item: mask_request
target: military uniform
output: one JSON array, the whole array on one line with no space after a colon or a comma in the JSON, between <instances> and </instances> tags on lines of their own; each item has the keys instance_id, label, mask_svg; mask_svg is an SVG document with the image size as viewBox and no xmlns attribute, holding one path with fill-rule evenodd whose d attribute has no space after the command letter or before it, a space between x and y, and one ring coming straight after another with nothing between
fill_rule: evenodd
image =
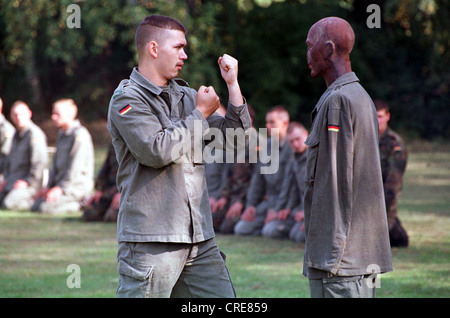
<instances>
[{"instance_id":1,"label":"military uniform","mask_svg":"<svg viewBox=\"0 0 450 318\"><path fill-rule=\"evenodd\" d=\"M398 217L398 208L397 204L399 195L402 189L402 182L407 163L407 150L401 137L389 128L380 136L379 145L380 149L381 169L382 171L386 208L390 240L391 246L408 246L408 236L405 230L402 226Z\"/></svg>"},{"instance_id":2,"label":"military uniform","mask_svg":"<svg viewBox=\"0 0 450 318\"><path fill-rule=\"evenodd\" d=\"M245 198L251 178L253 170L255 164L247 160L243 163L235 162L231 165L226 181L225 185L219 197L223 197L227 199L227 202L223 209L218 209L213 215L214 229L220 233L225 234L232 234L234 231L234 227L241 217L231 218L227 218L226 213L231 206L235 203L240 203L245 207Z\"/></svg>"},{"instance_id":3,"label":"military uniform","mask_svg":"<svg viewBox=\"0 0 450 318\"><path fill-rule=\"evenodd\" d=\"M246 104L234 106L229 102L225 117L215 113L206 119L196 107L197 92L180 79L170 80L167 87L158 87L146 78L135 68L128 79L122 81L114 93L109 106L107 127L110 132L118 161L117 183L121 196L118 220L118 234L119 248L117 257L120 280L117 297L168 297L172 296L197 297L231 297L235 296L225 263L215 242L210 206L205 177L204 159L196 154L195 147L203 148L205 135L210 127L220 128L225 135L226 128L249 128L251 123ZM188 135L192 138L181 138Z\"/></svg>"},{"instance_id":4,"label":"military uniform","mask_svg":"<svg viewBox=\"0 0 450 318\"><path fill-rule=\"evenodd\" d=\"M6 169L7 163L7 158L9 154L11 149L12 141L15 131L14 126L8 121L6 119L4 115L0 113L0 177L3 177Z\"/></svg>"},{"instance_id":5,"label":"military uniform","mask_svg":"<svg viewBox=\"0 0 450 318\"><path fill-rule=\"evenodd\" d=\"M311 295L315 296L317 291L330 286L329 282L358 282L363 284L368 275L392 271L392 263L379 155L377 115L372 101L354 73L350 72L341 76L330 85L321 97L312 113L312 124L311 131L306 141L308 152L304 203L306 240L305 244L304 273L310 280ZM375 292L373 287L370 292Z\"/></svg>"},{"instance_id":6,"label":"military uniform","mask_svg":"<svg viewBox=\"0 0 450 318\"><path fill-rule=\"evenodd\" d=\"M279 146L279 163L278 170L274 173L261 174L261 168L270 164L259 161L253 172L246 199L246 207L253 206L256 208L256 218L252 221L239 220L234 229L235 234L242 235L260 235L262 230L268 209L272 208L276 206L279 194L281 190L281 185L285 176L286 168L293 154L292 148L286 138L280 141ZM269 149L272 149L271 143L274 141L270 138L268 138L266 147L269 155Z\"/></svg>"},{"instance_id":7,"label":"military uniform","mask_svg":"<svg viewBox=\"0 0 450 318\"><path fill-rule=\"evenodd\" d=\"M94 151L91 136L87 129L76 120L72 126L66 131L59 131L56 142L56 151L49 174L48 188L59 186L64 192L56 202L46 202L44 198L37 199L33 205L32 210L44 213L60 214L60 213L80 211L81 207L81 201L91 194L94 182Z\"/></svg>"},{"instance_id":8,"label":"military uniform","mask_svg":"<svg viewBox=\"0 0 450 318\"><path fill-rule=\"evenodd\" d=\"M294 155L288 164L277 203L273 210L278 212L279 210L288 208L292 211L285 220L273 220L265 224L262 230L262 235L268 237L280 239L289 238L296 242L304 242L304 232L301 228L304 222L296 222L294 218L296 211L303 211L303 199L305 186L306 152L304 153L294 153Z\"/></svg>"},{"instance_id":9,"label":"military uniform","mask_svg":"<svg viewBox=\"0 0 450 318\"><path fill-rule=\"evenodd\" d=\"M12 150L9 156L5 179L6 183L3 190L2 195L4 199L2 204L5 208L13 210L29 210L33 203L33 197L42 186L44 170L48 167L48 157L46 137L43 131L31 121L21 132L17 130L13 137ZM28 183L28 187L13 189L14 183L18 180L23 180Z\"/></svg>"},{"instance_id":10,"label":"military uniform","mask_svg":"<svg viewBox=\"0 0 450 318\"><path fill-rule=\"evenodd\" d=\"M99 172L95 181L95 190L101 191L102 195L97 203L93 203L89 206L83 208L83 219L87 221L116 221L117 219L118 210L111 208L110 210L110 206L114 196L118 193L116 182L116 178L118 166L114 148L111 144L108 150L107 156Z\"/></svg>"}]
</instances>

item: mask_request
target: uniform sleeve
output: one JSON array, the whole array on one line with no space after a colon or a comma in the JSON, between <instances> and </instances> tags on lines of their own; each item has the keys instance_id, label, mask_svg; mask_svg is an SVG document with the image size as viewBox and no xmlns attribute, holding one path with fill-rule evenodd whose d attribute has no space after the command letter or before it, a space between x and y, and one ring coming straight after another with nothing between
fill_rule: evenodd
<instances>
[{"instance_id":1,"label":"uniform sleeve","mask_svg":"<svg viewBox=\"0 0 450 318\"><path fill-rule=\"evenodd\" d=\"M224 117L218 114L217 112L210 116L207 120L210 126L211 127L215 127L221 129L225 133L225 128L243 128L243 130L248 130L251 126L251 120L245 100L243 105L236 106L229 102L227 107L227 111Z\"/></svg>"},{"instance_id":2,"label":"uniform sleeve","mask_svg":"<svg viewBox=\"0 0 450 318\"><path fill-rule=\"evenodd\" d=\"M96 177L94 186L96 190L100 190L103 191L107 189L110 176L114 167L111 164L111 157L115 156L114 150L112 146L108 147L108 152L106 157Z\"/></svg>"},{"instance_id":3,"label":"uniform sleeve","mask_svg":"<svg viewBox=\"0 0 450 318\"><path fill-rule=\"evenodd\" d=\"M83 127L78 129L72 148L69 155L67 169L64 177L57 185L61 187L65 193L70 193L74 194L79 191L81 192L90 191L92 188L94 177L94 153L92 139L88 131Z\"/></svg>"},{"instance_id":4,"label":"uniform sleeve","mask_svg":"<svg viewBox=\"0 0 450 318\"><path fill-rule=\"evenodd\" d=\"M191 151L191 136L203 137L206 131L209 127L208 123L201 113L195 109L184 120L180 120L175 123L161 123L156 114L152 113L149 106L143 102L140 98L131 96L129 93L124 93L111 102L109 114L109 119L112 124L111 129L117 129L118 133L126 144L128 149L140 164L156 168L160 168L180 161L187 152Z\"/></svg>"},{"instance_id":5,"label":"uniform sleeve","mask_svg":"<svg viewBox=\"0 0 450 318\"><path fill-rule=\"evenodd\" d=\"M346 232L345 227L348 223L352 213L353 183L353 162L354 144L353 127L350 115L345 111L349 102L345 97L338 94L331 94L329 101L329 105L326 126L325 126L327 138L323 138L327 141L328 160L329 178L325 178L326 186L329 190L329 196L327 199L327 206L332 213L339 219L335 221L335 225L344 226L344 228L338 230L343 234Z\"/></svg>"},{"instance_id":6,"label":"uniform sleeve","mask_svg":"<svg viewBox=\"0 0 450 318\"><path fill-rule=\"evenodd\" d=\"M44 169L48 166L48 156L46 138L44 133L39 134L37 133L32 136L30 143L31 154L30 167L26 180L30 185L34 186L38 186L42 182L43 174Z\"/></svg>"},{"instance_id":7,"label":"uniform sleeve","mask_svg":"<svg viewBox=\"0 0 450 318\"><path fill-rule=\"evenodd\" d=\"M264 175L260 173L260 167L261 163L258 163L253 172L247 194L246 201L246 207L252 206L256 207L262 200L266 191L266 181Z\"/></svg>"},{"instance_id":8,"label":"uniform sleeve","mask_svg":"<svg viewBox=\"0 0 450 318\"><path fill-rule=\"evenodd\" d=\"M247 138L246 137L251 127L251 120L245 100L243 105L236 106L229 102L225 116L220 115L217 112L208 117L209 126L220 130L222 134L225 148L223 149L230 153L237 150L239 152L244 152L245 150ZM229 130L228 128L233 128ZM237 138L234 137L235 134Z\"/></svg>"},{"instance_id":9,"label":"uniform sleeve","mask_svg":"<svg viewBox=\"0 0 450 318\"><path fill-rule=\"evenodd\" d=\"M292 160L288 161L288 165L285 170L285 174L283 180L281 190L278 196L277 203L275 207L271 207L269 208L274 208L277 212L281 209L288 208L290 208L289 203L291 200L292 192L295 181L295 175L293 175L293 166L294 162L295 161Z\"/></svg>"},{"instance_id":10,"label":"uniform sleeve","mask_svg":"<svg viewBox=\"0 0 450 318\"><path fill-rule=\"evenodd\" d=\"M8 157L10 153L12 145L13 138L15 133L15 128L11 125L7 123L5 118L5 123L1 124L0 127L0 174L6 173L7 167Z\"/></svg>"},{"instance_id":11,"label":"uniform sleeve","mask_svg":"<svg viewBox=\"0 0 450 318\"><path fill-rule=\"evenodd\" d=\"M384 182L384 189L385 199L389 225L392 226L396 216L396 212L392 213L392 209L394 209L397 202L397 195L401 192L403 183L402 181L407 162L407 152L405 147L403 143L398 140L394 140L388 158L388 170Z\"/></svg>"},{"instance_id":12,"label":"uniform sleeve","mask_svg":"<svg viewBox=\"0 0 450 318\"><path fill-rule=\"evenodd\" d=\"M294 180L293 180L287 204L287 207L291 209L291 213L292 213L298 210L298 208L296 208L302 204L302 194L299 189L297 183L293 177Z\"/></svg>"}]
</instances>

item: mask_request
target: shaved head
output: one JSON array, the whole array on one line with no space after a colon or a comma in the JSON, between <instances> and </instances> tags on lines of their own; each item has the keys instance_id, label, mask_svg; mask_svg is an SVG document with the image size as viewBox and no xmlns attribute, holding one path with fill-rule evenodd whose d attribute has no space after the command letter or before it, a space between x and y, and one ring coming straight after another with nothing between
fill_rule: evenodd
<instances>
[{"instance_id":1,"label":"shaved head","mask_svg":"<svg viewBox=\"0 0 450 318\"><path fill-rule=\"evenodd\" d=\"M340 76L351 71L350 54L353 48L355 40L355 35L353 29L347 21L337 17L327 17L316 22L309 30L306 41L307 47L307 62L310 69L312 77L324 77L327 87Z\"/></svg>"},{"instance_id":2,"label":"shaved head","mask_svg":"<svg viewBox=\"0 0 450 318\"><path fill-rule=\"evenodd\" d=\"M335 47L336 53L340 55L349 55L353 48L355 40L355 35L353 30L349 23L343 19L336 17L327 17L315 23L310 29L311 39L315 41L332 42Z\"/></svg>"}]
</instances>

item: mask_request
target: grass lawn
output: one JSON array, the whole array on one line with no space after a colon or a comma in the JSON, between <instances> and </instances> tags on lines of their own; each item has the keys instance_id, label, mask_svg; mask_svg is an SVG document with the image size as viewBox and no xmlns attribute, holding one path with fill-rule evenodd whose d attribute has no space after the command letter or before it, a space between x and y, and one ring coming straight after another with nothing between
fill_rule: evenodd
<instances>
[{"instance_id":1,"label":"grass lawn","mask_svg":"<svg viewBox=\"0 0 450 318\"><path fill-rule=\"evenodd\" d=\"M30 212L0 211L0 297L114 297L118 282L116 256L117 248L115 223L85 223L79 220L79 214L56 216L38 215ZM450 151L416 152L410 154L403 193L400 202L400 218L410 236L410 248L393 249L394 271L381 276L381 287L377 291L377 297L419 298L424 297L450 297ZM269 297L309 297L308 280L301 275L304 246L287 241L272 240L259 237L241 237L217 235L216 240L220 248L227 256L227 263L238 297L248 298ZM81 288L68 288L67 281L72 273L66 271L69 264L77 264L80 269ZM97 154L97 169L104 156L104 151Z\"/></svg>"}]
</instances>

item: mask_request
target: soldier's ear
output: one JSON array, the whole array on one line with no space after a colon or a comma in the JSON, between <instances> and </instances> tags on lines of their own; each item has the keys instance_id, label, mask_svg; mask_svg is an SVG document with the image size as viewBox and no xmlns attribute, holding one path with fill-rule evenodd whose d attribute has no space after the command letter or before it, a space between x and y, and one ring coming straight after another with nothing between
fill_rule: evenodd
<instances>
[{"instance_id":1,"label":"soldier's ear","mask_svg":"<svg viewBox=\"0 0 450 318\"><path fill-rule=\"evenodd\" d=\"M334 53L336 49L334 42L330 40L327 40L325 44L325 53L324 57L326 58L330 58Z\"/></svg>"},{"instance_id":2,"label":"soldier's ear","mask_svg":"<svg viewBox=\"0 0 450 318\"><path fill-rule=\"evenodd\" d=\"M147 48L149 55L155 58L157 58L158 54L158 46L156 41L152 41L148 43Z\"/></svg>"}]
</instances>

